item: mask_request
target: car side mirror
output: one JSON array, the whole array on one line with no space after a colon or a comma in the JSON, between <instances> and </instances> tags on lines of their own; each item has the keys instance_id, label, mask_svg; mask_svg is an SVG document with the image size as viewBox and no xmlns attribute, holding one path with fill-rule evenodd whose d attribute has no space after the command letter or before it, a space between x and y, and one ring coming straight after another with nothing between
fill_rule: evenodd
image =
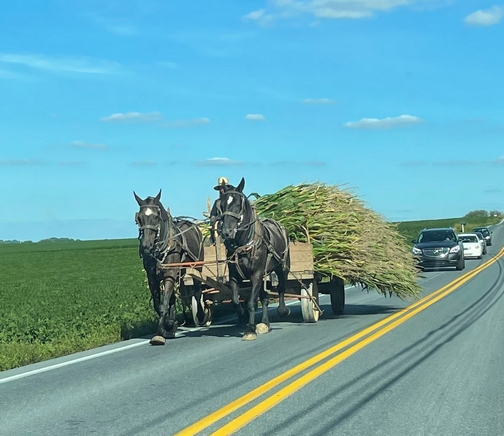
<instances>
[{"instance_id":1,"label":"car side mirror","mask_svg":"<svg viewBox=\"0 0 504 436\"><path fill-rule=\"evenodd\" d=\"M416 240L414 239L411 240L412 243L416 243Z\"/></svg>"}]
</instances>

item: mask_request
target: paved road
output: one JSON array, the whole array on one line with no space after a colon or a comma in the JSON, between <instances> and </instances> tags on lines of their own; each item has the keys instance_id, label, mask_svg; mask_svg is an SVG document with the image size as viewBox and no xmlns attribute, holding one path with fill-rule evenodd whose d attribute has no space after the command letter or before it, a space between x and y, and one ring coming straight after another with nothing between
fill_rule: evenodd
<instances>
[{"instance_id":1,"label":"paved road","mask_svg":"<svg viewBox=\"0 0 504 436\"><path fill-rule=\"evenodd\" d=\"M0 373L0 435L12 436L47 435L149 435L194 434L193 423L199 423L202 434L279 435L454 435L504 436L504 260L498 257L504 244L504 224L494 230L494 243L484 260L468 260L464 271L437 271L425 273L421 281L425 299L412 308L411 303L353 289L348 289L346 313L341 317L332 317L327 297L322 297L322 307L326 312L317 324L303 324L299 306L294 304L288 322L273 318L273 331L254 342L242 342L240 329L231 324L214 325L208 329L185 330L180 338L168 342L165 347L150 347L145 340L134 340L6 372ZM309 358L319 360L310 366Z\"/></svg>"}]
</instances>

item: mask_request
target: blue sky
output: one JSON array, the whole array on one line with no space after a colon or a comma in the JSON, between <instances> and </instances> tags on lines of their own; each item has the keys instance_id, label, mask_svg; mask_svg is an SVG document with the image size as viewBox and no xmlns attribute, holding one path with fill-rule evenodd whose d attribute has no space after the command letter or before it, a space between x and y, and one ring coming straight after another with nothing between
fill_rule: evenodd
<instances>
[{"instance_id":1,"label":"blue sky","mask_svg":"<svg viewBox=\"0 0 504 436\"><path fill-rule=\"evenodd\" d=\"M137 0L41 0L5 3L0 16L0 239L37 240L53 236L86 239L136 237L133 217L138 208L131 191L135 190L142 198L162 190L162 202L175 214L201 218L218 176L226 176L236 185L242 176L246 178L246 191L267 194L291 184L316 181L348 186L373 209L393 221L461 216L473 209L504 209L504 52L504 4L481 0L273 0L269 1Z\"/></svg>"}]
</instances>

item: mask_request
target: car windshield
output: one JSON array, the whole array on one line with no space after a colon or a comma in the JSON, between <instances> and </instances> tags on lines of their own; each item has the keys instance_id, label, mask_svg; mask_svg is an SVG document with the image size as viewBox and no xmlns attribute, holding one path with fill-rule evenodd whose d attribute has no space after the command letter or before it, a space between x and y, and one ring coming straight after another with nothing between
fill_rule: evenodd
<instances>
[{"instance_id":1,"label":"car windshield","mask_svg":"<svg viewBox=\"0 0 504 436\"><path fill-rule=\"evenodd\" d=\"M460 238L462 241L463 242L474 243L478 243L478 239L476 235L461 235Z\"/></svg>"},{"instance_id":2,"label":"car windshield","mask_svg":"<svg viewBox=\"0 0 504 436\"><path fill-rule=\"evenodd\" d=\"M456 239L454 233L449 231L429 231L427 232L422 232L419 237L418 240L419 243L431 242L450 241L455 241Z\"/></svg>"},{"instance_id":3,"label":"car windshield","mask_svg":"<svg viewBox=\"0 0 504 436\"><path fill-rule=\"evenodd\" d=\"M480 232L484 235L488 235L489 233L489 231L485 228L479 228L472 230L476 232Z\"/></svg>"}]
</instances>

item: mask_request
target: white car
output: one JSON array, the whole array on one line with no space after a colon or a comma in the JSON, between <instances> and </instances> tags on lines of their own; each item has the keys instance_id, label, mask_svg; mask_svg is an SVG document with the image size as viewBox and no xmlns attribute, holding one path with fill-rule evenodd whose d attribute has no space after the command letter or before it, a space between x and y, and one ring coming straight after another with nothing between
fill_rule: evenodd
<instances>
[{"instance_id":1,"label":"white car","mask_svg":"<svg viewBox=\"0 0 504 436\"><path fill-rule=\"evenodd\" d=\"M474 232L478 237L480 240L481 245L482 243L483 251L483 255L486 255L487 253L487 243L486 239L481 232Z\"/></svg>"},{"instance_id":2,"label":"white car","mask_svg":"<svg viewBox=\"0 0 504 436\"><path fill-rule=\"evenodd\" d=\"M462 233L457 236L462 241L464 249L464 258L476 258L481 259L483 254L483 246L480 241L479 237L474 233Z\"/></svg>"}]
</instances>

